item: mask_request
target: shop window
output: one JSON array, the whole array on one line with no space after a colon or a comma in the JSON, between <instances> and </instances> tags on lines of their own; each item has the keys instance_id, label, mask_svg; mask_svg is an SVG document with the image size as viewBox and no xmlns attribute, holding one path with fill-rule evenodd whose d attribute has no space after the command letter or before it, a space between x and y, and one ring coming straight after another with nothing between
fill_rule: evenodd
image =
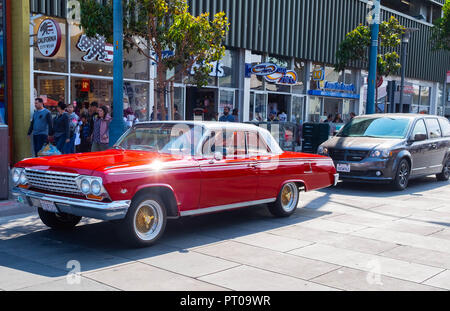
<instances>
[{"instance_id":1,"label":"shop window","mask_svg":"<svg viewBox=\"0 0 450 311\"><path fill-rule=\"evenodd\" d=\"M237 69L239 65L239 56L237 50L226 50L224 57L220 60L219 65L216 70L217 75L219 79L219 86L221 87L238 88L239 75L238 77L239 72Z\"/></svg>"},{"instance_id":2,"label":"shop window","mask_svg":"<svg viewBox=\"0 0 450 311\"><path fill-rule=\"evenodd\" d=\"M124 82L124 98L123 102L124 114L131 114L135 116L139 121L148 121L148 119L149 85L148 83Z\"/></svg>"},{"instance_id":3,"label":"shop window","mask_svg":"<svg viewBox=\"0 0 450 311\"><path fill-rule=\"evenodd\" d=\"M312 122L319 122L320 120L321 102L320 98L315 96L311 96L309 100L309 107L308 120Z\"/></svg>"},{"instance_id":4,"label":"shop window","mask_svg":"<svg viewBox=\"0 0 450 311\"><path fill-rule=\"evenodd\" d=\"M103 37L90 38L86 36L77 24L70 24L70 31L71 67L71 72L74 73L91 75L112 76L113 74L113 45L106 42ZM138 69L129 69L133 71Z\"/></svg>"},{"instance_id":5,"label":"shop window","mask_svg":"<svg viewBox=\"0 0 450 311\"><path fill-rule=\"evenodd\" d=\"M184 96L184 90L186 90L182 87L174 87L174 97L173 95L174 103L174 110L175 108L174 115L174 120L183 120L185 119L184 112L184 107L185 103Z\"/></svg>"},{"instance_id":6,"label":"shop window","mask_svg":"<svg viewBox=\"0 0 450 311\"><path fill-rule=\"evenodd\" d=\"M218 110L219 117L223 116L223 112L225 107L228 107L230 110L230 115L233 111L234 107L234 91L222 90L220 90L220 98Z\"/></svg>"},{"instance_id":7,"label":"shop window","mask_svg":"<svg viewBox=\"0 0 450 311\"><path fill-rule=\"evenodd\" d=\"M304 107L305 97L293 96L292 101L292 110L291 121L296 123L300 123L303 121Z\"/></svg>"},{"instance_id":8,"label":"shop window","mask_svg":"<svg viewBox=\"0 0 450 311\"><path fill-rule=\"evenodd\" d=\"M306 69L305 71L306 62L296 59L294 65L294 71L296 72L297 76L297 82L292 88L292 92L296 94L304 94L305 90L304 84Z\"/></svg>"},{"instance_id":9,"label":"shop window","mask_svg":"<svg viewBox=\"0 0 450 311\"><path fill-rule=\"evenodd\" d=\"M71 78L71 101L77 103L77 107L83 107L89 106L89 104L95 101L101 106L106 105L109 109L110 113L112 108L113 98L113 81L111 80L98 79L78 78Z\"/></svg>"},{"instance_id":10,"label":"shop window","mask_svg":"<svg viewBox=\"0 0 450 311\"><path fill-rule=\"evenodd\" d=\"M249 120L256 122L262 122L267 120L267 95L263 93L259 93L251 92L251 106L250 116Z\"/></svg>"},{"instance_id":11,"label":"shop window","mask_svg":"<svg viewBox=\"0 0 450 311\"><path fill-rule=\"evenodd\" d=\"M133 48L128 51L124 50L124 70L123 74L125 79L144 80L149 80L149 59L136 48ZM136 44L137 42L139 46L145 53L149 53L147 52L145 44L141 43L143 39L136 39Z\"/></svg>"},{"instance_id":12,"label":"shop window","mask_svg":"<svg viewBox=\"0 0 450 311\"><path fill-rule=\"evenodd\" d=\"M34 62L34 70L42 71L55 72L67 72L67 65L66 42L66 23L64 19L54 18L50 18L55 21L59 26L61 33L61 39L59 48L54 56L48 57L44 56L38 49L36 39L35 40L35 44L33 50ZM34 34L37 34L41 23L49 17L45 16L34 19Z\"/></svg>"},{"instance_id":13,"label":"shop window","mask_svg":"<svg viewBox=\"0 0 450 311\"><path fill-rule=\"evenodd\" d=\"M61 101L67 104L67 78L63 76L52 75L38 74L34 74L34 94L38 97L42 98L44 102L44 106L51 111L53 116L57 115L56 108L57 104Z\"/></svg>"}]
</instances>

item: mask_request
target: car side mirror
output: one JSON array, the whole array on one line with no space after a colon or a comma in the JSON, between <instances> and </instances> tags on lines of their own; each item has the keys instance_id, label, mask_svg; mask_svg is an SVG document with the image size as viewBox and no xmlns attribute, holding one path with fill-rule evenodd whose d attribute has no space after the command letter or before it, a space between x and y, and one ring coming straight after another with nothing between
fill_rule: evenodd
<instances>
[{"instance_id":1,"label":"car side mirror","mask_svg":"<svg viewBox=\"0 0 450 311\"><path fill-rule=\"evenodd\" d=\"M415 142L423 141L427 139L427 135L425 134L416 134L413 139L414 143Z\"/></svg>"}]
</instances>

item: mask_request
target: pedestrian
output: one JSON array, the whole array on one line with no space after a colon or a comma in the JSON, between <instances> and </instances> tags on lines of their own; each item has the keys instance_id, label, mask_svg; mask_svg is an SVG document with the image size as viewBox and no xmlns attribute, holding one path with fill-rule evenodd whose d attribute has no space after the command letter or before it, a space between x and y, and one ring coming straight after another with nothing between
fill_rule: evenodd
<instances>
[{"instance_id":1,"label":"pedestrian","mask_svg":"<svg viewBox=\"0 0 450 311\"><path fill-rule=\"evenodd\" d=\"M239 112L238 108L234 108L232 112L232 114L235 120L235 122L238 122L239 118Z\"/></svg>"},{"instance_id":2,"label":"pedestrian","mask_svg":"<svg viewBox=\"0 0 450 311\"><path fill-rule=\"evenodd\" d=\"M230 109L227 105L224 109L223 116L222 115L219 119L220 122L235 122L234 116L230 115Z\"/></svg>"},{"instance_id":3,"label":"pedestrian","mask_svg":"<svg viewBox=\"0 0 450 311\"><path fill-rule=\"evenodd\" d=\"M32 135L34 151L34 155L37 156L39 151L40 151L47 140L51 140L53 133L52 119L51 112L45 108L43 102L42 98L35 98L35 109L28 131L28 136Z\"/></svg>"},{"instance_id":4,"label":"pedestrian","mask_svg":"<svg viewBox=\"0 0 450 311\"><path fill-rule=\"evenodd\" d=\"M283 111L279 114L278 118L280 122L287 122L287 114Z\"/></svg>"},{"instance_id":5,"label":"pedestrian","mask_svg":"<svg viewBox=\"0 0 450 311\"><path fill-rule=\"evenodd\" d=\"M333 123L344 123L344 122L341 117L341 114L339 113L337 113L335 119L334 117Z\"/></svg>"},{"instance_id":6,"label":"pedestrian","mask_svg":"<svg viewBox=\"0 0 450 311\"><path fill-rule=\"evenodd\" d=\"M174 120L178 120L177 121L182 119L181 116L181 115L178 110L178 105L174 104Z\"/></svg>"},{"instance_id":7,"label":"pedestrian","mask_svg":"<svg viewBox=\"0 0 450 311\"><path fill-rule=\"evenodd\" d=\"M65 112L66 106L64 102L58 102L57 109L58 114L54 121L54 134L56 146L59 151L64 155L66 150L65 144L70 142L70 132L69 117L67 113Z\"/></svg>"},{"instance_id":8,"label":"pedestrian","mask_svg":"<svg viewBox=\"0 0 450 311\"><path fill-rule=\"evenodd\" d=\"M98 118L94 122L94 127L92 137L91 136L92 144L91 151L94 152L107 150L109 147L109 125L111 121L111 117L109 116L107 107L103 106L97 109Z\"/></svg>"},{"instance_id":9,"label":"pedestrian","mask_svg":"<svg viewBox=\"0 0 450 311\"><path fill-rule=\"evenodd\" d=\"M74 107L72 103L71 103L67 105L66 109L69 120L70 134L70 142L65 145L65 147L64 154L68 154L75 153L75 141L78 129L78 123L79 119L78 115L74 112Z\"/></svg>"},{"instance_id":10,"label":"pedestrian","mask_svg":"<svg viewBox=\"0 0 450 311\"><path fill-rule=\"evenodd\" d=\"M98 103L94 101L90 105L88 111L89 113L88 118L87 122L88 121L90 126L91 134L92 136L92 133L94 125L94 121L95 121L97 117Z\"/></svg>"},{"instance_id":11,"label":"pedestrian","mask_svg":"<svg viewBox=\"0 0 450 311\"><path fill-rule=\"evenodd\" d=\"M327 119L322 122L326 123L330 123L333 122L333 115L332 114L328 114Z\"/></svg>"},{"instance_id":12,"label":"pedestrian","mask_svg":"<svg viewBox=\"0 0 450 311\"><path fill-rule=\"evenodd\" d=\"M90 137L91 134L90 125L88 121L88 114L84 114L81 116L80 133L80 139L79 152L90 152L91 148L91 144Z\"/></svg>"},{"instance_id":13,"label":"pedestrian","mask_svg":"<svg viewBox=\"0 0 450 311\"><path fill-rule=\"evenodd\" d=\"M350 120L354 120L352 119L357 116L356 115L354 112L351 112L350 115Z\"/></svg>"}]
</instances>

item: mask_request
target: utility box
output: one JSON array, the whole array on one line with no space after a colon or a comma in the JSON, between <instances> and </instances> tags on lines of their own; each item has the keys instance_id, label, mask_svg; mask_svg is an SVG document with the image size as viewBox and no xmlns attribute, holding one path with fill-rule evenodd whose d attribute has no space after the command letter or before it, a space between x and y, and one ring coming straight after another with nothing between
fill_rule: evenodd
<instances>
[{"instance_id":1,"label":"utility box","mask_svg":"<svg viewBox=\"0 0 450 311\"><path fill-rule=\"evenodd\" d=\"M330 133L330 123L303 123L303 129L302 133L303 137L302 151L308 153L316 153L319 145L328 140Z\"/></svg>"},{"instance_id":2,"label":"utility box","mask_svg":"<svg viewBox=\"0 0 450 311\"><path fill-rule=\"evenodd\" d=\"M0 124L0 147L1 145L0 152L0 200L4 200L8 199L9 195L9 135L8 126Z\"/></svg>"}]
</instances>

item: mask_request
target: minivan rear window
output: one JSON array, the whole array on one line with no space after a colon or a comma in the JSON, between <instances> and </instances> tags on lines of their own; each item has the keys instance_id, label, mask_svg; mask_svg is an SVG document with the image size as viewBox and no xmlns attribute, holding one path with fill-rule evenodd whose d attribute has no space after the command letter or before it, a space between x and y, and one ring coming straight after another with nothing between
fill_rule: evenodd
<instances>
[{"instance_id":1,"label":"minivan rear window","mask_svg":"<svg viewBox=\"0 0 450 311\"><path fill-rule=\"evenodd\" d=\"M440 118L439 121L442 131L442 135L445 137L450 137L450 121L446 119L442 118Z\"/></svg>"}]
</instances>

